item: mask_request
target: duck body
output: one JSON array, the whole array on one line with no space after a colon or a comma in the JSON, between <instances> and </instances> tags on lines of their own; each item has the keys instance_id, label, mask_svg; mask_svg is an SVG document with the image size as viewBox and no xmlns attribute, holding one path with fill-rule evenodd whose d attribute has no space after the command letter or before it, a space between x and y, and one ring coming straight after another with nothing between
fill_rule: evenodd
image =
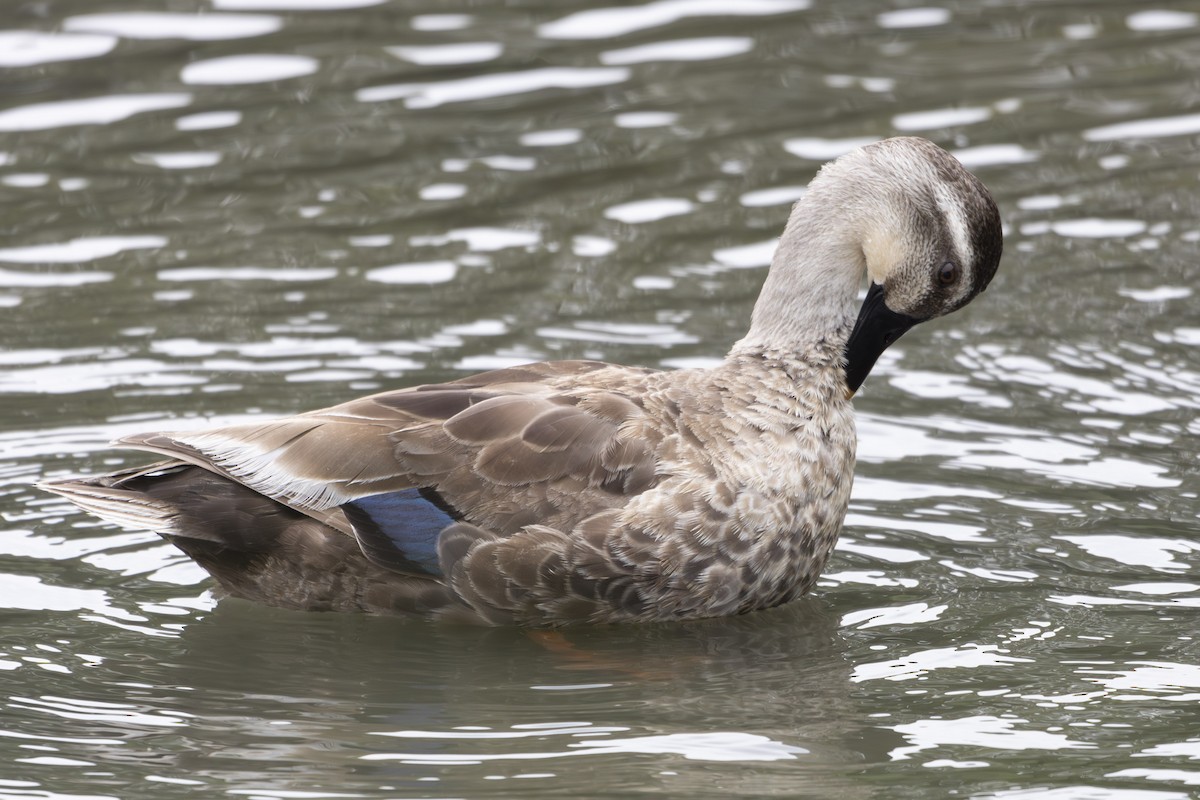
<instances>
[{"instance_id":1,"label":"duck body","mask_svg":"<svg viewBox=\"0 0 1200 800\"><path fill-rule=\"evenodd\" d=\"M790 219L747 334L717 367L662 371L584 361L550 362L503 369L446 383L383 393L294 417L203 431L141 434L116 442L169 460L108 475L42 484L105 519L160 533L203 566L229 595L296 609L417 614L477 623L540 625L672 620L743 613L785 603L810 590L833 549L849 503L856 444L851 396L883 348L913 323L958 308L985 287L999 260L999 220L986 190L945 152L920 139L892 139L826 167ZM874 284L856 317L855 298L864 272ZM913 234L879 208L929 229Z\"/></svg>"},{"instance_id":2,"label":"duck body","mask_svg":"<svg viewBox=\"0 0 1200 800\"><path fill-rule=\"evenodd\" d=\"M207 569L229 594L279 606L311 610L417 613L492 623L649 621L740 613L788 602L812 586L832 549L848 503L854 456L854 423L837 353L830 350L822 368L744 355L713 368L659 372L588 362L559 362L504 369L454 382L384 393L296 417L208 431L138 435L117 443L177 458L104 478L90 487L94 504L119 503L117 521L158 531Z\"/></svg>"}]
</instances>

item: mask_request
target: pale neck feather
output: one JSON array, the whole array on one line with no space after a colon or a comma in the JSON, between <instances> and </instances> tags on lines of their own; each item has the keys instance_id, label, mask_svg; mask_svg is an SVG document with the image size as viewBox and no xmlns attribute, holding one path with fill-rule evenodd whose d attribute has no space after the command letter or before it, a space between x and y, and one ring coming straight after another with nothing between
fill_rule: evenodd
<instances>
[{"instance_id":1,"label":"pale neck feather","mask_svg":"<svg viewBox=\"0 0 1200 800\"><path fill-rule=\"evenodd\" d=\"M864 250L866 228L872 211L880 211L873 202L870 209L846 196L843 183L823 174L816 179L793 210L776 250L762 290L754 308L749 331L731 350L731 355L753 352L785 352L801 356L820 342L840 348L848 337L856 315L856 300L867 266ZM865 188L860 184L854 187L861 192Z\"/></svg>"}]
</instances>

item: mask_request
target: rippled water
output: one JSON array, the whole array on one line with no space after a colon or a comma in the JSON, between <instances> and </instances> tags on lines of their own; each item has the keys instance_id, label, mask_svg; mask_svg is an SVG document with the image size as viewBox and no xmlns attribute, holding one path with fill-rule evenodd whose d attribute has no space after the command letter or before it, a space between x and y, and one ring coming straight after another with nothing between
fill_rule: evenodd
<instances>
[{"instance_id":1,"label":"rippled water","mask_svg":"<svg viewBox=\"0 0 1200 800\"><path fill-rule=\"evenodd\" d=\"M595 2L451 4L402 0L194 0L182 2L55 0L0 9L0 366L0 798L335 797L963 797L1053 800L1175 800L1200 792L1200 475L1197 470L1200 322L1194 290L1200 236L1200 6L1188 2L1006 3L966 0L934 6L824 0L665 0L608 7ZM816 594L787 608L728 621L544 633L439 627L402 620L288 613L212 598L204 574L156 537L106 528L28 486L33 479L109 469L139 459L105 447L118 434L303 411L369 392L533 359L587 357L667 367L711 362L742 332L782 221L821 161L894 132L924 135L953 150L993 188L1007 224L1006 258L991 290L968 310L915 331L887 353L859 399L861 464L843 542Z\"/></svg>"}]
</instances>

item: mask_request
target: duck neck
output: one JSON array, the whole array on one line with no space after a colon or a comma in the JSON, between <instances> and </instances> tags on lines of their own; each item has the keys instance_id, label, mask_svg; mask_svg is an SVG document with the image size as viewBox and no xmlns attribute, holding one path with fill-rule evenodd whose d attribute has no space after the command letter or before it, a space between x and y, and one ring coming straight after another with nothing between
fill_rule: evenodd
<instances>
[{"instance_id":1,"label":"duck neck","mask_svg":"<svg viewBox=\"0 0 1200 800\"><path fill-rule=\"evenodd\" d=\"M840 356L855 320L855 303L866 267L859 214L844 198L829 196L828 187L817 180L793 210L776 250L765 282L754 308L749 332L731 349L731 355L758 353L785 354L793 358L815 355L815 351L834 351Z\"/></svg>"}]
</instances>

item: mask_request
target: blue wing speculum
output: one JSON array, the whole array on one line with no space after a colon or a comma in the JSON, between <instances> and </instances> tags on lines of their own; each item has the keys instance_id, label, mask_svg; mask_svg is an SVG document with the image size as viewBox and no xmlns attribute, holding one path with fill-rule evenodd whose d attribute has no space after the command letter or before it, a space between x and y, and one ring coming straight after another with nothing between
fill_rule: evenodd
<instances>
[{"instance_id":1,"label":"blue wing speculum","mask_svg":"<svg viewBox=\"0 0 1200 800\"><path fill-rule=\"evenodd\" d=\"M375 564L394 571L443 577L438 557L438 539L440 532L456 521L457 515L432 489L411 488L392 492L359 498L340 506L352 525L365 556Z\"/></svg>"}]
</instances>

